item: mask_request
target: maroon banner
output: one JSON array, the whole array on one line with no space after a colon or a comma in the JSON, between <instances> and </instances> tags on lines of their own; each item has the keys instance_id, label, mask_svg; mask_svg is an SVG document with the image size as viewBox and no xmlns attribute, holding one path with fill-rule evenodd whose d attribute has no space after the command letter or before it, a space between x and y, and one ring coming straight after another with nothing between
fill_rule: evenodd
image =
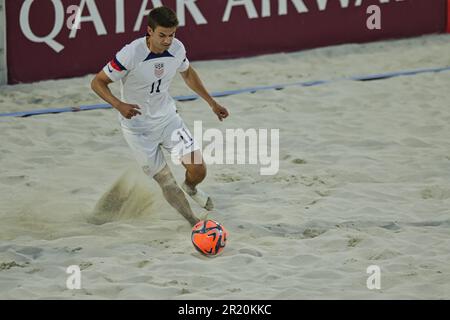
<instances>
[{"instance_id":1,"label":"maroon banner","mask_svg":"<svg viewBox=\"0 0 450 320\"><path fill-rule=\"evenodd\" d=\"M114 55L124 45L145 34L148 11L155 6L166 5L176 10L181 24L176 36L185 44L191 61L210 59L232 58L279 52L285 52L330 45L373 41L383 39L408 37L431 33L445 32L447 27L447 0L155 0L6 0L6 15L8 83L15 83L80 76L99 71Z\"/></svg>"},{"instance_id":2,"label":"maroon banner","mask_svg":"<svg viewBox=\"0 0 450 320\"><path fill-rule=\"evenodd\" d=\"M450 33L450 0L447 0L447 33Z\"/></svg>"}]
</instances>

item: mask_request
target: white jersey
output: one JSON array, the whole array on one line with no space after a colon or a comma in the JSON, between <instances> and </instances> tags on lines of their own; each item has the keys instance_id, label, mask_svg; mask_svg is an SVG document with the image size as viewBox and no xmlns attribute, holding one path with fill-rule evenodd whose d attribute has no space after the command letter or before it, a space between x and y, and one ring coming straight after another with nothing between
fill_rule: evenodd
<instances>
[{"instance_id":1,"label":"white jersey","mask_svg":"<svg viewBox=\"0 0 450 320\"><path fill-rule=\"evenodd\" d=\"M176 115L176 108L174 99L170 96L168 91L171 83L176 73L186 71L189 67L189 62L186 56L186 51L184 46L181 41L174 39L169 49L160 54L156 54L150 51L147 45L146 37L142 37L132 42L124 47L116 54L115 58L106 65L103 70L112 81L121 81L121 98L124 103L134 104L139 105L141 114L128 120L119 113L119 117L122 128L134 131L138 131L161 126L169 122L172 117Z\"/></svg>"}]
</instances>

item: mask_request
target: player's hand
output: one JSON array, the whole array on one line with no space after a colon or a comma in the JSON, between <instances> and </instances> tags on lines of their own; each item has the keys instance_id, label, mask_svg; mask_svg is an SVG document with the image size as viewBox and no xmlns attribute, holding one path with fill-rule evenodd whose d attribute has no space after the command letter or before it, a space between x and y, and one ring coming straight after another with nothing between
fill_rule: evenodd
<instances>
[{"instance_id":1,"label":"player's hand","mask_svg":"<svg viewBox=\"0 0 450 320\"><path fill-rule=\"evenodd\" d=\"M120 112L122 116L128 119L130 119L138 114L141 115L141 112L139 111L140 107L137 105L130 104L124 103L120 103L117 107L118 111Z\"/></svg>"},{"instance_id":2,"label":"player's hand","mask_svg":"<svg viewBox=\"0 0 450 320\"><path fill-rule=\"evenodd\" d=\"M227 109L219 104L215 101L213 101L210 106L215 114L217 115L219 120L222 121L229 116L229 113Z\"/></svg>"}]
</instances>

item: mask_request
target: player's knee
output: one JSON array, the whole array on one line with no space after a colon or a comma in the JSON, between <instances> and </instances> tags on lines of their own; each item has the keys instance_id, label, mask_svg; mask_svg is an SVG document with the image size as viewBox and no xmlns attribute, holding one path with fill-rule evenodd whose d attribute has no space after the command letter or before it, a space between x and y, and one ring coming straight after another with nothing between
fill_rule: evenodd
<instances>
[{"instance_id":1,"label":"player's knee","mask_svg":"<svg viewBox=\"0 0 450 320\"><path fill-rule=\"evenodd\" d=\"M189 180L194 180L190 182L192 182L199 183L205 179L207 173L206 166L203 164L196 164L198 165L190 166L188 169Z\"/></svg>"},{"instance_id":2,"label":"player's knee","mask_svg":"<svg viewBox=\"0 0 450 320\"><path fill-rule=\"evenodd\" d=\"M207 170L205 164L201 163L203 164L196 165L196 167L195 169L197 178L202 181L206 177L207 173Z\"/></svg>"},{"instance_id":3,"label":"player's knee","mask_svg":"<svg viewBox=\"0 0 450 320\"><path fill-rule=\"evenodd\" d=\"M167 184L171 183L174 179L173 175L172 175L168 166L166 165L157 173L152 177L161 185ZM148 166L144 166L142 169L143 169L144 173L149 174L150 172L150 170Z\"/></svg>"}]
</instances>

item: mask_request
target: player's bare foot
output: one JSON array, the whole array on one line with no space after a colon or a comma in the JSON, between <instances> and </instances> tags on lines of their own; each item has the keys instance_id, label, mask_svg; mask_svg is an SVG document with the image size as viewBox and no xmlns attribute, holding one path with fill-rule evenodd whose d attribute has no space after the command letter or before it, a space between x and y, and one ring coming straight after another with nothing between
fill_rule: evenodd
<instances>
[{"instance_id":1,"label":"player's bare foot","mask_svg":"<svg viewBox=\"0 0 450 320\"><path fill-rule=\"evenodd\" d=\"M182 188L197 204L198 204L203 208L204 208L209 211L213 210L214 207L213 202L210 196L198 188L192 188L189 186L184 182L183 181Z\"/></svg>"}]
</instances>

